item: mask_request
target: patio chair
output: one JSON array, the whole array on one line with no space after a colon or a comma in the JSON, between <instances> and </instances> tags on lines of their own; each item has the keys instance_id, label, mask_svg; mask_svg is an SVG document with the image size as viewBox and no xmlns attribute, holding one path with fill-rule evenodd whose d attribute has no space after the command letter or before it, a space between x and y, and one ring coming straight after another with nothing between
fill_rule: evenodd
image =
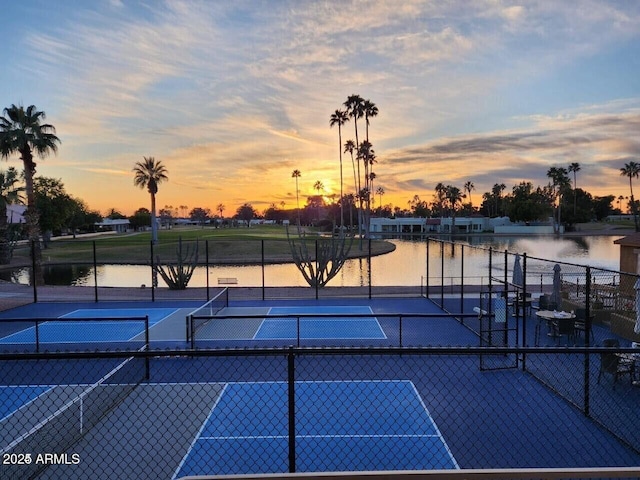
<instances>
[{"instance_id":1,"label":"patio chair","mask_svg":"<svg viewBox=\"0 0 640 480\"><path fill-rule=\"evenodd\" d=\"M606 352L604 353L600 353L600 368L597 382L599 385L602 373L611 374L613 377L613 386L614 390L619 376L627 374L630 378L631 383L634 377L634 363L633 359L628 359L615 352ZM615 348L620 346L618 339L605 339L602 346Z\"/></svg>"},{"instance_id":2,"label":"patio chair","mask_svg":"<svg viewBox=\"0 0 640 480\"><path fill-rule=\"evenodd\" d=\"M567 318L565 319L558 319L554 321L555 331L556 335L556 343L558 344L561 337L567 335L567 345L573 339L575 345L575 320L572 318Z\"/></svg>"},{"instance_id":3,"label":"patio chair","mask_svg":"<svg viewBox=\"0 0 640 480\"><path fill-rule=\"evenodd\" d=\"M575 311L576 318L575 320L574 327L577 333L581 333L586 336L586 308L577 308ZM590 333L590 337L592 341L596 341L595 340L593 329L593 326L591 326Z\"/></svg>"}]
</instances>

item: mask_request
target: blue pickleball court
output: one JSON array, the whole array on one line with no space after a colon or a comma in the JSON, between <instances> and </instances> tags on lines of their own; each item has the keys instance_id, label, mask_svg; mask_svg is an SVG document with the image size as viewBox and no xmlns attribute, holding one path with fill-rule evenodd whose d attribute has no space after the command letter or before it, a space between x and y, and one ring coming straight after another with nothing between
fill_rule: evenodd
<instances>
[{"instance_id":1,"label":"blue pickleball court","mask_svg":"<svg viewBox=\"0 0 640 480\"><path fill-rule=\"evenodd\" d=\"M404 380L382 381L342 381L296 382L296 464L298 472L438 469L456 469L458 465L412 382ZM288 417L287 384L283 382L231 383L226 386L173 478L191 475L219 475L288 472Z\"/></svg>"},{"instance_id":2,"label":"blue pickleball court","mask_svg":"<svg viewBox=\"0 0 640 480\"><path fill-rule=\"evenodd\" d=\"M134 320L128 321L127 318L141 317L148 315L150 328L175 312L176 308L152 308L148 309L124 308L116 308L112 309L78 309L61 316L59 320L54 319L41 323L38 328L39 343L63 343L127 342L132 340L144 333L145 323L141 320ZM0 343L9 344L34 344L36 339L36 329L32 326L1 338ZM92 319L85 321L65 321L64 318L81 318ZM122 320L99 320L112 317L122 318Z\"/></svg>"},{"instance_id":3,"label":"blue pickleball court","mask_svg":"<svg viewBox=\"0 0 640 480\"><path fill-rule=\"evenodd\" d=\"M0 422L27 404L31 402L42 394L52 389L52 386L21 386L0 386L0 396L3 400L0 404Z\"/></svg>"},{"instance_id":4,"label":"blue pickleball court","mask_svg":"<svg viewBox=\"0 0 640 480\"><path fill-rule=\"evenodd\" d=\"M369 306L298 306L296 307L271 307L268 313L269 317L265 318L256 332L254 339L258 340L301 339L309 340L332 339L383 339L387 338L380 324ZM305 315L318 314L323 316L288 317L277 318L278 316ZM344 314L351 315L372 315L369 317L348 317Z\"/></svg>"}]
</instances>

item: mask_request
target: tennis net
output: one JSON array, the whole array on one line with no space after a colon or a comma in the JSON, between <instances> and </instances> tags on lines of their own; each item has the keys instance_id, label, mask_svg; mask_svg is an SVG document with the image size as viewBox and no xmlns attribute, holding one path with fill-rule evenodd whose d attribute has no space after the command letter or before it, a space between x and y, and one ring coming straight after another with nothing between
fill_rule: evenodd
<instances>
[{"instance_id":1,"label":"tennis net","mask_svg":"<svg viewBox=\"0 0 640 480\"><path fill-rule=\"evenodd\" d=\"M47 465L38 461L38 456L55 454L61 456L79 440L107 414L126 399L147 376L145 357L130 357L113 368L104 376L90 386L74 385L56 386L33 401L23 406L11 415L2 420L2 428L6 433L15 432L16 436L7 444L0 444L2 458L21 458L25 461L18 464L11 462L3 462L0 466L0 478L31 478ZM113 367L113 362L108 362L108 368Z\"/></svg>"},{"instance_id":2,"label":"tennis net","mask_svg":"<svg viewBox=\"0 0 640 480\"><path fill-rule=\"evenodd\" d=\"M193 343L197 332L223 309L229 306L229 288L226 287L213 298L200 307L190 313L187 318L187 342L191 341Z\"/></svg>"}]
</instances>

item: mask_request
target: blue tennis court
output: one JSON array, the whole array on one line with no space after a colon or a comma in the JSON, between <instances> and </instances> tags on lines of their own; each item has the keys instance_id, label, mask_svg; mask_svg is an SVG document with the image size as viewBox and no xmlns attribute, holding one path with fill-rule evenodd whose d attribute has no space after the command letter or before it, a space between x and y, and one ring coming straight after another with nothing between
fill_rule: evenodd
<instances>
[{"instance_id":1,"label":"blue tennis court","mask_svg":"<svg viewBox=\"0 0 640 480\"><path fill-rule=\"evenodd\" d=\"M0 422L21 408L52 388L51 386L0 386L0 398L4 400L0 404Z\"/></svg>"},{"instance_id":2,"label":"blue tennis court","mask_svg":"<svg viewBox=\"0 0 640 480\"><path fill-rule=\"evenodd\" d=\"M149 316L149 327L153 326L175 312L176 308L149 308L145 309L129 308L117 308L113 309L78 309L60 316L58 321L54 319L38 324L39 343L63 343L126 342L132 340L144 333L146 323L142 320L126 320L140 317ZM36 329L34 325L1 338L0 343L9 344L33 344L36 340ZM64 318L92 319L85 321L65 321ZM100 320L117 316L118 320Z\"/></svg>"},{"instance_id":3,"label":"blue tennis court","mask_svg":"<svg viewBox=\"0 0 640 480\"><path fill-rule=\"evenodd\" d=\"M405 380L387 380L383 381L356 381L296 382L296 442L298 454L296 460L298 471L454 469L459 466L412 382ZM287 384L283 382L228 383L175 474L174 478L191 475L236 474L286 472L288 468L288 417ZM398 450L403 452L402 456L395 455Z\"/></svg>"},{"instance_id":4,"label":"blue tennis court","mask_svg":"<svg viewBox=\"0 0 640 480\"><path fill-rule=\"evenodd\" d=\"M294 339L299 338L308 340L323 339L383 339L387 338L380 324L369 306L297 306L293 307L271 307L268 313L269 317L264 319L256 332L254 339L261 340ZM311 315L313 314L323 315L318 317L308 316L298 318L285 316L298 315ZM355 315L373 315L369 317L361 317L355 318L340 315ZM278 314L286 317L277 318Z\"/></svg>"}]
</instances>

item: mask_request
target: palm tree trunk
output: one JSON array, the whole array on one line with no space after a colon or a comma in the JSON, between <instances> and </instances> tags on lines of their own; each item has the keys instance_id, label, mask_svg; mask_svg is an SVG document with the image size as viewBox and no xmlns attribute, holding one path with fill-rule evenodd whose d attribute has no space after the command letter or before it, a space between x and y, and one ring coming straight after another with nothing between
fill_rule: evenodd
<instances>
[{"instance_id":1,"label":"palm tree trunk","mask_svg":"<svg viewBox=\"0 0 640 480\"><path fill-rule=\"evenodd\" d=\"M156 205L155 194L151 193L151 224L152 240L153 244L157 244L158 240L157 226L156 219Z\"/></svg>"},{"instance_id":2,"label":"palm tree trunk","mask_svg":"<svg viewBox=\"0 0 640 480\"><path fill-rule=\"evenodd\" d=\"M32 246L32 258L33 268L31 284L37 286L44 285L44 276L42 266L42 253L40 241L39 222L39 216L35 206L35 198L33 178L35 171L35 166L32 159L31 150L21 152L24 165L25 188L27 199L27 208L25 214L28 240Z\"/></svg>"}]
</instances>

